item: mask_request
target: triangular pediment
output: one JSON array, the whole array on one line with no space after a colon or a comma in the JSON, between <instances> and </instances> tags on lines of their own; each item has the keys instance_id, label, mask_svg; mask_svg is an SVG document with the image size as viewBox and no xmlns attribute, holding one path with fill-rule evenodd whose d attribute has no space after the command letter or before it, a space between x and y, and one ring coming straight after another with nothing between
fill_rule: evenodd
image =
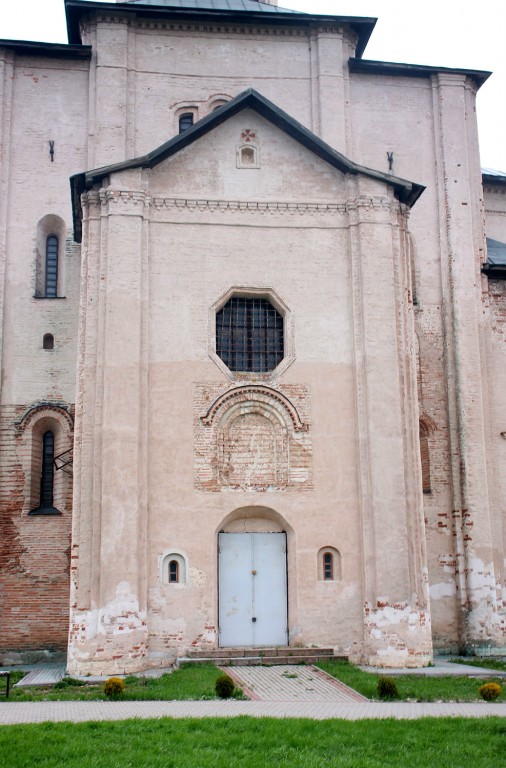
<instances>
[{"instance_id":1,"label":"triangular pediment","mask_svg":"<svg viewBox=\"0 0 506 768\"><path fill-rule=\"evenodd\" d=\"M152 169L168 159L174 157L242 112L252 110L329 166L345 174L355 175L360 174L381 182L393 189L395 195L400 201L412 206L423 191L424 187L406 180L356 164L337 151L273 103L253 89L248 89L217 110L200 120L191 127L168 141L153 151L143 156L76 175L71 178L73 194L74 219L76 239L79 239L80 207L80 194L112 174L133 169L145 168Z\"/></svg>"}]
</instances>

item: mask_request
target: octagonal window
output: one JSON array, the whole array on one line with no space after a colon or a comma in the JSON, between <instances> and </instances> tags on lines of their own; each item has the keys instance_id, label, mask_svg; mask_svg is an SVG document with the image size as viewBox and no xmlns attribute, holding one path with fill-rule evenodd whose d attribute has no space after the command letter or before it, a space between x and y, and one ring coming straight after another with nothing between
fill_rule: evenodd
<instances>
[{"instance_id":1,"label":"octagonal window","mask_svg":"<svg viewBox=\"0 0 506 768\"><path fill-rule=\"evenodd\" d=\"M229 300L216 314L216 353L231 371L244 372L266 373L275 369L284 358L284 318L267 298L251 298L243 296L232 296Z\"/></svg>"}]
</instances>

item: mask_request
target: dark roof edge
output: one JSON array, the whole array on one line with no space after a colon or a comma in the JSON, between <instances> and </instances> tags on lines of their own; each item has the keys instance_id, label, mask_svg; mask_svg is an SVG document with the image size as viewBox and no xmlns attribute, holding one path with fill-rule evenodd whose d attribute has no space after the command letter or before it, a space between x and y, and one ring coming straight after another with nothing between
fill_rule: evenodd
<instances>
[{"instance_id":1,"label":"dark roof edge","mask_svg":"<svg viewBox=\"0 0 506 768\"><path fill-rule=\"evenodd\" d=\"M370 60L355 57L349 59L349 68L351 72L365 73L383 75L403 76L425 78L439 73L458 74L467 76L475 80L479 88L490 77L492 73L488 71L432 66Z\"/></svg>"},{"instance_id":2,"label":"dark roof edge","mask_svg":"<svg viewBox=\"0 0 506 768\"><path fill-rule=\"evenodd\" d=\"M86 46L79 44L46 43L33 41L13 40L0 39L0 48L5 48L12 50L16 53L21 55L44 56L48 58L67 58L87 59L91 58L92 50L91 46Z\"/></svg>"},{"instance_id":3,"label":"dark roof edge","mask_svg":"<svg viewBox=\"0 0 506 768\"><path fill-rule=\"evenodd\" d=\"M336 24L348 24L354 30L358 37L356 52L357 58L361 57L369 40L377 21L375 17L340 16L302 13L281 13L271 14L261 11L256 12L181 8L167 8L156 6L133 5L124 3L115 4L99 2L89 2L85 0L65 0L65 8L68 38L70 43L80 43L79 18L83 12L100 11L135 14L139 16L153 16L210 22L214 20L225 21L232 23L240 23L259 22L271 25L306 26L329 23Z\"/></svg>"},{"instance_id":4,"label":"dark roof edge","mask_svg":"<svg viewBox=\"0 0 506 768\"><path fill-rule=\"evenodd\" d=\"M506 280L506 264L500 264L484 263L481 269L482 273L486 275L490 279Z\"/></svg>"},{"instance_id":5,"label":"dark roof edge","mask_svg":"<svg viewBox=\"0 0 506 768\"><path fill-rule=\"evenodd\" d=\"M72 201L74 217L74 237L79 242L81 213L80 198L81 193L110 174L124 170L144 167L151 168L180 151L237 113L248 108L253 109L329 164L344 173L363 174L393 187L399 200L412 207L424 190L424 186L375 170L354 163L335 150L289 115L253 89L248 89L222 107L200 120L187 130L171 139L152 152L143 156L71 176Z\"/></svg>"},{"instance_id":6,"label":"dark roof edge","mask_svg":"<svg viewBox=\"0 0 506 768\"><path fill-rule=\"evenodd\" d=\"M492 185L499 185L506 186L506 173L504 176L493 174L489 174L483 171L482 176L482 180L483 184Z\"/></svg>"}]
</instances>

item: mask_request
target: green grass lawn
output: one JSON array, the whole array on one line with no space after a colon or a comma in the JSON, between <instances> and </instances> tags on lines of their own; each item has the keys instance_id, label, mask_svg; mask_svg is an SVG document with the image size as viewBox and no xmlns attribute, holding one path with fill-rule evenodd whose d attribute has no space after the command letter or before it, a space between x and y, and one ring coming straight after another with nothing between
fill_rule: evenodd
<instances>
[{"instance_id":1,"label":"green grass lawn","mask_svg":"<svg viewBox=\"0 0 506 768\"><path fill-rule=\"evenodd\" d=\"M481 700L478 690L480 686L487 682L493 681L502 684L502 680L491 678L486 680L463 677L425 677L417 675L399 675L394 678L397 684L400 700L407 700L431 702L436 701L458 701L462 702ZM321 662L317 666L356 690L369 699L378 699L377 690L377 682L380 675L366 672L345 661L336 660L327 662ZM503 701L506 697L504 689L498 701ZM388 677L388 669L383 674Z\"/></svg>"},{"instance_id":2,"label":"green grass lawn","mask_svg":"<svg viewBox=\"0 0 506 768\"><path fill-rule=\"evenodd\" d=\"M0 753L4 768L84 768L227 768L235 766L242 768L310 768L444 768L498 768L505 764L506 723L503 718L473 719L425 719L414 721L372 720L355 722L236 718L231 719L137 720L78 724L66 723L50 723L0 727Z\"/></svg>"},{"instance_id":3,"label":"green grass lawn","mask_svg":"<svg viewBox=\"0 0 506 768\"><path fill-rule=\"evenodd\" d=\"M199 665L187 665L159 678L137 677L132 676L125 679L125 691L121 700L191 700L216 699L215 686L216 678L223 672L212 664L203 664ZM12 688L8 701L93 700L107 700L101 684L74 685L23 688ZM11 677L12 685L23 677L25 673L15 672ZM242 692L238 692L237 697L243 698Z\"/></svg>"},{"instance_id":4,"label":"green grass lawn","mask_svg":"<svg viewBox=\"0 0 506 768\"><path fill-rule=\"evenodd\" d=\"M216 699L215 686L216 678L223 672L212 664L196 665L189 664L159 678L131 677L126 678L123 700L191 700ZM395 676L400 700L427 701L480 701L478 689L486 681L463 677L424 677L412 675ZM62 687L56 686L24 688L12 688L9 701L72 700L107 700L101 684L70 684ZM345 661L335 660L317 664L325 671L361 693L369 699L378 699L377 682L380 675L365 672ZM23 676L23 671L12 674L12 685ZM506 700L506 687L504 687L499 701ZM242 692L236 691L235 698L244 698ZM6 701L2 697L0 705ZM497 680L499 684L505 681Z\"/></svg>"}]
</instances>

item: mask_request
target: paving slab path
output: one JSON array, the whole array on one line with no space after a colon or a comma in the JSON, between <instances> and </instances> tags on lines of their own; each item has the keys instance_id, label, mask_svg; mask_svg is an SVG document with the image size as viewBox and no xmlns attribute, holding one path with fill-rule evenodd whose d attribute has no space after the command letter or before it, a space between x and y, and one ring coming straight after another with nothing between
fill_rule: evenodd
<instances>
[{"instance_id":1,"label":"paving slab path","mask_svg":"<svg viewBox=\"0 0 506 768\"><path fill-rule=\"evenodd\" d=\"M476 718L492 716L506 717L506 704L470 703L439 703L321 702L281 702L224 700L226 701L166 701L110 702L96 701L4 702L0 703L0 725L49 722L61 722L112 721L132 719L231 717L247 716L251 717L294 718L305 718L317 720L339 719L350 720L373 719L386 719L390 718L412 720L424 717L455 717Z\"/></svg>"},{"instance_id":2,"label":"paving slab path","mask_svg":"<svg viewBox=\"0 0 506 768\"><path fill-rule=\"evenodd\" d=\"M226 673L243 689L250 699L264 701L303 702L363 702L368 700L357 692L314 666L307 666L280 665L271 667L263 666L236 666L226 669Z\"/></svg>"}]
</instances>

